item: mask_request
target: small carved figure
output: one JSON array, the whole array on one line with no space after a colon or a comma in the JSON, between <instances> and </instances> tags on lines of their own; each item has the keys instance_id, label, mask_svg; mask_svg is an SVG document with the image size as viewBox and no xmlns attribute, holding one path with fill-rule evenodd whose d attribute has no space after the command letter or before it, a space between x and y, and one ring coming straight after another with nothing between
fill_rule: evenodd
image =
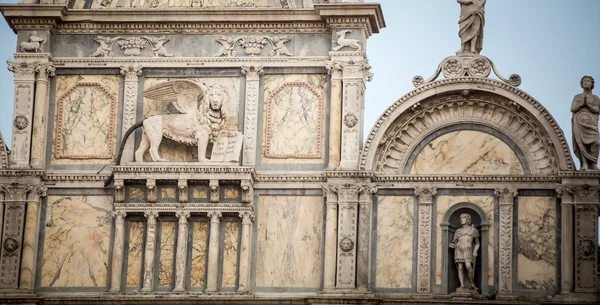
<instances>
[{"instance_id":1,"label":"small carved figure","mask_svg":"<svg viewBox=\"0 0 600 305\"><path fill-rule=\"evenodd\" d=\"M172 57L173 55L169 53L168 52L164 47L164 44L171 40L165 36L162 36L157 38L155 37L147 37L147 38L153 45L152 51L154 57Z\"/></svg>"},{"instance_id":2,"label":"small carved figure","mask_svg":"<svg viewBox=\"0 0 600 305\"><path fill-rule=\"evenodd\" d=\"M286 36L284 36L280 38L278 37L273 37L273 44L274 42L273 50L271 51L272 56L283 56L281 55L289 56L293 56L293 55L287 48L287 47L283 44L291 40Z\"/></svg>"},{"instance_id":3,"label":"small carved figure","mask_svg":"<svg viewBox=\"0 0 600 305\"><path fill-rule=\"evenodd\" d=\"M485 19L485 14L484 7L487 0L457 0L457 2L461 4L461 13L459 21L459 36L461 40L461 49L457 53L461 54L468 53L479 54L483 47L483 42Z\"/></svg>"},{"instance_id":4,"label":"small carved figure","mask_svg":"<svg viewBox=\"0 0 600 305\"><path fill-rule=\"evenodd\" d=\"M454 259L457 266L459 279L461 285L460 288L478 290L474 281L474 272L478 251L480 247L479 236L478 230L472 225L471 216L465 213L460 215L460 219L462 227L456 230L453 240L449 247L455 249ZM468 278L471 287L465 287L465 278L464 280L465 267Z\"/></svg>"},{"instance_id":5,"label":"small carved figure","mask_svg":"<svg viewBox=\"0 0 600 305\"><path fill-rule=\"evenodd\" d=\"M41 52L43 51L43 47L47 40L47 36L41 37L37 36L37 31L32 31L29 35L29 42L24 41L20 43L19 47L19 51L22 52Z\"/></svg>"},{"instance_id":6,"label":"small carved figure","mask_svg":"<svg viewBox=\"0 0 600 305\"><path fill-rule=\"evenodd\" d=\"M113 44L115 40L119 39L119 37L114 38L102 36L98 36L93 40L99 43L100 45L96 50L91 56L94 57L102 56L105 57L111 56L113 55L112 48L112 44Z\"/></svg>"},{"instance_id":7,"label":"small carved figure","mask_svg":"<svg viewBox=\"0 0 600 305\"><path fill-rule=\"evenodd\" d=\"M580 170L598 170L597 164L599 153L599 140L598 123L600 111L600 98L592 93L595 85L594 79L590 76L585 76L581 79L580 84L583 89L583 93L576 95L573 100L571 107L571 112L573 113L572 122L573 143L574 153L580 161Z\"/></svg>"},{"instance_id":8,"label":"small carved figure","mask_svg":"<svg viewBox=\"0 0 600 305\"><path fill-rule=\"evenodd\" d=\"M215 40L222 44L221 48L219 50L214 56L216 57L220 57L224 55L227 55L227 57L233 57L236 55L235 46L235 40L232 38L228 38L222 37Z\"/></svg>"},{"instance_id":9,"label":"small carved figure","mask_svg":"<svg viewBox=\"0 0 600 305\"><path fill-rule=\"evenodd\" d=\"M337 38L338 36L337 42L338 46L334 47L333 46L333 51L338 51L343 48L348 47L356 49L356 51L361 51L362 49L358 39L348 39L347 40L346 35L352 31L349 30L343 30L336 32Z\"/></svg>"}]
</instances>

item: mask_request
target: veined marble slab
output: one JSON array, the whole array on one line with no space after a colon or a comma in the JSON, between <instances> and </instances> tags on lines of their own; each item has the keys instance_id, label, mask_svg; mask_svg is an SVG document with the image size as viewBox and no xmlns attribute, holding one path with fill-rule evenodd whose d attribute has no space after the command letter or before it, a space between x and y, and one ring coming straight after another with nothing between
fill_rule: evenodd
<instances>
[{"instance_id":1,"label":"veined marble slab","mask_svg":"<svg viewBox=\"0 0 600 305\"><path fill-rule=\"evenodd\" d=\"M118 75L58 75L56 81L55 109L54 120L54 146L52 150L51 164L104 164L115 156L118 115L118 106L120 87Z\"/></svg>"},{"instance_id":2,"label":"veined marble slab","mask_svg":"<svg viewBox=\"0 0 600 305\"><path fill-rule=\"evenodd\" d=\"M518 197L518 228L517 237L518 265L517 276L519 288L552 290L556 288L556 273L557 269L556 246L556 197Z\"/></svg>"},{"instance_id":3,"label":"veined marble slab","mask_svg":"<svg viewBox=\"0 0 600 305\"><path fill-rule=\"evenodd\" d=\"M128 260L126 275L127 273L127 278L126 287L141 287L142 258L144 247L144 229L145 225L144 222L131 222L129 231Z\"/></svg>"},{"instance_id":4,"label":"veined marble slab","mask_svg":"<svg viewBox=\"0 0 600 305\"><path fill-rule=\"evenodd\" d=\"M326 116L325 110L327 91L327 75L311 74L289 74L287 75L266 75L264 89L263 152L262 163L269 164L296 163L322 163L324 159L325 128Z\"/></svg>"},{"instance_id":5,"label":"veined marble slab","mask_svg":"<svg viewBox=\"0 0 600 305\"><path fill-rule=\"evenodd\" d=\"M172 286L173 276L175 237L175 231L177 227L177 223L172 221L170 222L162 222L161 228L160 245L160 258L158 264L158 286Z\"/></svg>"},{"instance_id":6,"label":"veined marble slab","mask_svg":"<svg viewBox=\"0 0 600 305\"><path fill-rule=\"evenodd\" d=\"M223 261L222 270L222 287L236 287L237 263L239 227L239 222L225 222L224 227Z\"/></svg>"},{"instance_id":7,"label":"veined marble slab","mask_svg":"<svg viewBox=\"0 0 600 305\"><path fill-rule=\"evenodd\" d=\"M414 212L415 204L414 197L410 196L379 196L377 206L377 215L376 274L376 287L385 288L412 288L413 268L413 251L414 247L413 238Z\"/></svg>"},{"instance_id":8,"label":"veined marble slab","mask_svg":"<svg viewBox=\"0 0 600 305\"><path fill-rule=\"evenodd\" d=\"M206 283L205 279L206 273L207 251L207 243L209 222L194 222L193 225L192 257L191 264L191 271L190 278L191 276L190 287L205 287Z\"/></svg>"},{"instance_id":9,"label":"veined marble slab","mask_svg":"<svg viewBox=\"0 0 600 305\"><path fill-rule=\"evenodd\" d=\"M421 150L415 160L411 170L411 174L463 174L486 175L520 175L524 174L523 168L517 156L508 145L498 138L494 136L483 132L468 130L447 133L433 140Z\"/></svg>"},{"instance_id":10,"label":"veined marble slab","mask_svg":"<svg viewBox=\"0 0 600 305\"><path fill-rule=\"evenodd\" d=\"M256 280L256 287L294 287L315 288L320 287L322 270L323 224L323 198L319 196L260 196L259 200L258 215L256 222L257 227Z\"/></svg>"},{"instance_id":11,"label":"veined marble slab","mask_svg":"<svg viewBox=\"0 0 600 305\"><path fill-rule=\"evenodd\" d=\"M46 221L42 262L42 270L41 287L106 287L109 257L110 237L112 222L111 216L113 205L113 198L106 196L47 196Z\"/></svg>"},{"instance_id":12,"label":"veined marble slab","mask_svg":"<svg viewBox=\"0 0 600 305\"><path fill-rule=\"evenodd\" d=\"M224 93L223 107L228 115L226 120L227 124L224 129L233 130L239 130L239 120L240 86L241 77L218 77L210 78L206 78L185 78L188 80L195 81L208 87L211 87L224 89ZM164 138L159 148L160 156L172 162L189 162L193 160L192 156L197 154L197 147L183 144ZM144 98L143 109L143 118L147 118L154 115L173 113L179 113L170 106L170 103L158 100ZM177 80L182 78L146 78L144 82L144 89L148 88L158 83L173 80ZM149 154L145 154L144 161L151 161ZM204 102L207 101L205 92L205 97Z\"/></svg>"},{"instance_id":13,"label":"veined marble slab","mask_svg":"<svg viewBox=\"0 0 600 305\"><path fill-rule=\"evenodd\" d=\"M437 196L437 222L435 226L436 236L436 246L438 250L436 252L436 284L440 285L442 282L441 269L442 271L442 251L454 251L450 249L442 249L442 230L440 225L443 220L443 218L449 208L456 204L466 202L471 203L481 208L487 217L489 225L488 236L488 285L494 285L494 225L494 197L490 196Z\"/></svg>"}]
</instances>

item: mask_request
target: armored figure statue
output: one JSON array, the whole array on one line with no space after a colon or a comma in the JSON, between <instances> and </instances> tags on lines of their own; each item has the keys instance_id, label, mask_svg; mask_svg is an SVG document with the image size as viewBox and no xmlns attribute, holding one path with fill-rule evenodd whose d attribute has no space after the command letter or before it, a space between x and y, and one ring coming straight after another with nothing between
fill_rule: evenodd
<instances>
[{"instance_id":1,"label":"armored figure statue","mask_svg":"<svg viewBox=\"0 0 600 305\"><path fill-rule=\"evenodd\" d=\"M574 153L580 161L580 170L598 170L597 164L599 153L598 140L599 142L598 122L600 110L600 98L592 93L594 86L594 79L590 76L584 76L581 80L580 84L584 91L574 97L571 107L571 112L573 113L572 122L573 143Z\"/></svg>"},{"instance_id":2,"label":"armored figure statue","mask_svg":"<svg viewBox=\"0 0 600 305\"><path fill-rule=\"evenodd\" d=\"M462 227L456 230L453 240L449 247L455 249L454 259L457 266L460 284L460 288L478 290L474 282L474 272L477 255L480 246L478 230L472 225L471 216L465 213L460 215L460 219ZM464 270L465 268L471 287L465 287Z\"/></svg>"},{"instance_id":3,"label":"armored figure statue","mask_svg":"<svg viewBox=\"0 0 600 305\"><path fill-rule=\"evenodd\" d=\"M461 49L457 53L461 54L468 53L479 54L483 47L483 33L485 21L485 16L484 7L487 0L457 0L457 2L461 4L461 13L459 21L459 36L461 40Z\"/></svg>"}]
</instances>

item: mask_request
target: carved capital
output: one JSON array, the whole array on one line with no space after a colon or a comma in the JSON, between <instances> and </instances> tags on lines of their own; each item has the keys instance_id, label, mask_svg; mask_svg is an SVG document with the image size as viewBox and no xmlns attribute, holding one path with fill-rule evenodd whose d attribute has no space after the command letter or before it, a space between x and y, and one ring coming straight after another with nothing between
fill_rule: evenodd
<instances>
[{"instance_id":1,"label":"carved capital","mask_svg":"<svg viewBox=\"0 0 600 305\"><path fill-rule=\"evenodd\" d=\"M146 183L147 191L147 201L151 203L155 203L157 201L157 197L156 182L154 179L148 179Z\"/></svg>"},{"instance_id":2,"label":"carved capital","mask_svg":"<svg viewBox=\"0 0 600 305\"><path fill-rule=\"evenodd\" d=\"M563 204L567 203L572 204L574 199L574 193L575 193L574 189L570 186L558 186L556 190L556 194L559 199L560 197Z\"/></svg>"},{"instance_id":3,"label":"carved capital","mask_svg":"<svg viewBox=\"0 0 600 305\"><path fill-rule=\"evenodd\" d=\"M356 62L352 62L342 65L343 79L361 79L365 81L372 81L373 75L370 71L371 67L368 63L368 61Z\"/></svg>"},{"instance_id":4,"label":"carved capital","mask_svg":"<svg viewBox=\"0 0 600 305\"><path fill-rule=\"evenodd\" d=\"M211 218L211 223L219 223L220 221L221 216L222 218L222 213L219 211L209 211L207 214L207 216Z\"/></svg>"},{"instance_id":5,"label":"carved capital","mask_svg":"<svg viewBox=\"0 0 600 305\"><path fill-rule=\"evenodd\" d=\"M138 76L140 76L142 72L142 68L138 63L126 66L121 66L120 69L120 73L125 76L125 81L133 81L137 82L138 80Z\"/></svg>"},{"instance_id":6,"label":"carved capital","mask_svg":"<svg viewBox=\"0 0 600 305\"><path fill-rule=\"evenodd\" d=\"M147 218L149 224L155 224L157 219L159 215L159 212L157 211L151 211L153 210L144 212L144 217Z\"/></svg>"},{"instance_id":7,"label":"carved capital","mask_svg":"<svg viewBox=\"0 0 600 305\"><path fill-rule=\"evenodd\" d=\"M242 218L242 223L243 225L247 225L251 224L254 220L255 218L255 214L252 212L249 211L239 212L239 217Z\"/></svg>"},{"instance_id":8,"label":"carved capital","mask_svg":"<svg viewBox=\"0 0 600 305\"><path fill-rule=\"evenodd\" d=\"M599 199L598 196L598 192L600 189L600 187L596 185L593 186L585 184L586 185L576 186L574 188L574 202L578 204L598 204Z\"/></svg>"},{"instance_id":9,"label":"carved capital","mask_svg":"<svg viewBox=\"0 0 600 305\"><path fill-rule=\"evenodd\" d=\"M35 71L37 74L37 81L48 81L49 78L55 76L55 73L56 69L52 63L44 63L46 64L42 64L35 67Z\"/></svg>"},{"instance_id":10,"label":"carved capital","mask_svg":"<svg viewBox=\"0 0 600 305\"><path fill-rule=\"evenodd\" d=\"M241 182L242 196L242 203L252 203L253 191L253 186L251 180L242 180Z\"/></svg>"},{"instance_id":11,"label":"carved capital","mask_svg":"<svg viewBox=\"0 0 600 305\"><path fill-rule=\"evenodd\" d=\"M263 73L263 67L261 66L257 66L251 65L253 66L242 66L241 69L241 73L246 76L246 80L254 81L258 81L260 77Z\"/></svg>"},{"instance_id":12,"label":"carved capital","mask_svg":"<svg viewBox=\"0 0 600 305\"><path fill-rule=\"evenodd\" d=\"M513 205L514 201L514 198L518 195L518 191L517 188L511 187L506 187L504 188L496 188L494 193L499 199L500 206L501 205Z\"/></svg>"},{"instance_id":13,"label":"carved capital","mask_svg":"<svg viewBox=\"0 0 600 305\"><path fill-rule=\"evenodd\" d=\"M25 190L27 194L27 201L30 202L39 202L41 198L47 196L47 187L46 187L42 184L35 184L37 185L32 185L28 186Z\"/></svg>"},{"instance_id":14,"label":"carved capital","mask_svg":"<svg viewBox=\"0 0 600 305\"><path fill-rule=\"evenodd\" d=\"M419 197L419 204L432 204L433 202L433 198L437 193L437 188L435 187L416 187L415 190L415 195Z\"/></svg>"},{"instance_id":15,"label":"carved capital","mask_svg":"<svg viewBox=\"0 0 600 305\"><path fill-rule=\"evenodd\" d=\"M124 224L125 219L127 215L128 214L124 211L122 211L118 210L120 211L115 211L112 213L112 217L115 218L115 224L118 226L123 226Z\"/></svg>"},{"instance_id":16,"label":"carved capital","mask_svg":"<svg viewBox=\"0 0 600 305\"><path fill-rule=\"evenodd\" d=\"M18 62L7 61L8 66L8 70L14 73L15 75L15 79L33 79L35 75L37 64L38 63Z\"/></svg>"},{"instance_id":17,"label":"carved capital","mask_svg":"<svg viewBox=\"0 0 600 305\"><path fill-rule=\"evenodd\" d=\"M114 193L116 203L124 203L125 201L125 196L124 181L120 179L116 180L115 180L114 184L115 188L115 195Z\"/></svg>"},{"instance_id":18,"label":"carved capital","mask_svg":"<svg viewBox=\"0 0 600 305\"><path fill-rule=\"evenodd\" d=\"M352 184L348 183L340 186L329 186L333 188L333 189L338 195L338 201L342 203L354 202L358 202L358 195L363 191L364 187L365 186L359 186Z\"/></svg>"},{"instance_id":19,"label":"carved capital","mask_svg":"<svg viewBox=\"0 0 600 305\"><path fill-rule=\"evenodd\" d=\"M178 184L179 200L180 203L187 203L188 201L188 187L187 180L178 180Z\"/></svg>"},{"instance_id":20,"label":"carved capital","mask_svg":"<svg viewBox=\"0 0 600 305\"><path fill-rule=\"evenodd\" d=\"M175 215L179 220L179 224L186 224L189 219L190 219L191 215L192 214L188 211L183 211L179 210L181 211L177 211Z\"/></svg>"},{"instance_id":21,"label":"carved capital","mask_svg":"<svg viewBox=\"0 0 600 305\"><path fill-rule=\"evenodd\" d=\"M219 201L219 180L210 180L209 184L210 190L210 202L214 203L218 203Z\"/></svg>"},{"instance_id":22,"label":"carved capital","mask_svg":"<svg viewBox=\"0 0 600 305\"><path fill-rule=\"evenodd\" d=\"M342 73L343 69L342 63L334 61L329 61L325 66L332 79L341 79L343 75Z\"/></svg>"}]
</instances>

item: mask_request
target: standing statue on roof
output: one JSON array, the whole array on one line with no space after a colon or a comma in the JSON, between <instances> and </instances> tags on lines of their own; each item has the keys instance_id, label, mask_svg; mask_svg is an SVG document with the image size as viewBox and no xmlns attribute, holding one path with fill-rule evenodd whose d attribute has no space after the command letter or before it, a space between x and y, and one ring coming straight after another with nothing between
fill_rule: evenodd
<instances>
[{"instance_id":1,"label":"standing statue on roof","mask_svg":"<svg viewBox=\"0 0 600 305\"><path fill-rule=\"evenodd\" d=\"M580 170L598 170L597 164L599 153L599 138L598 123L600 111L600 98L592 93L595 83L593 77L589 76L584 76L579 82L584 92L575 96L572 103L571 110L573 114L572 121L573 143L574 153L580 161Z\"/></svg>"},{"instance_id":2,"label":"standing statue on roof","mask_svg":"<svg viewBox=\"0 0 600 305\"><path fill-rule=\"evenodd\" d=\"M461 4L461 13L459 21L459 36L461 40L461 48L456 54L479 54L483 47L483 33L485 22L485 14L484 7L487 0L457 0L457 2Z\"/></svg>"}]
</instances>

